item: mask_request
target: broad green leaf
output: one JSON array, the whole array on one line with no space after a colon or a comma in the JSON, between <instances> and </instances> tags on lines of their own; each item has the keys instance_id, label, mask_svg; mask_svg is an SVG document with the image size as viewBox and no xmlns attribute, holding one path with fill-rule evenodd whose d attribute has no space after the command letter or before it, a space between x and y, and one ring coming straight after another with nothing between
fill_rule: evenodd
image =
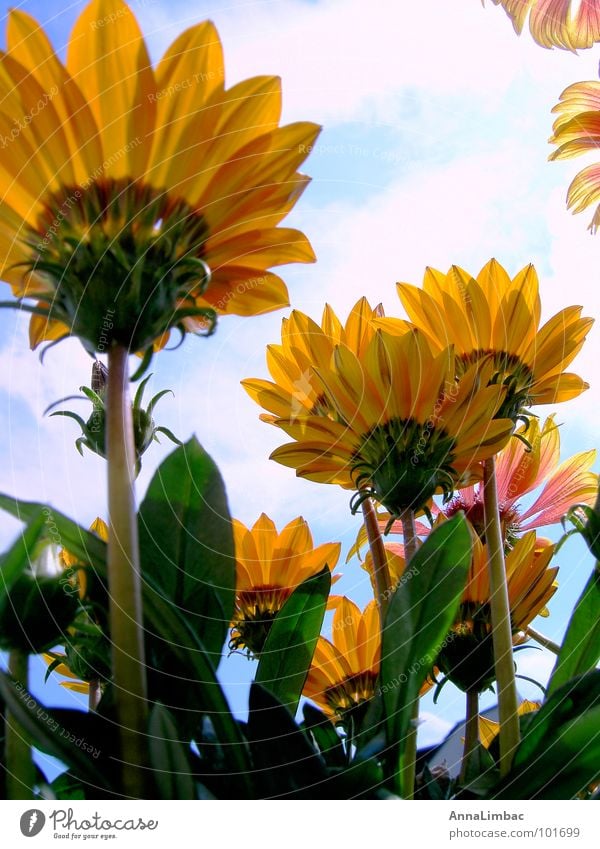
<instances>
[{"instance_id":1,"label":"broad green leaf","mask_svg":"<svg viewBox=\"0 0 600 849\"><path fill-rule=\"evenodd\" d=\"M577 603L569 623L554 669L548 689L550 695L569 680L594 668L600 659L600 563L596 563L595 568L582 594Z\"/></svg>"},{"instance_id":2,"label":"broad green leaf","mask_svg":"<svg viewBox=\"0 0 600 849\"><path fill-rule=\"evenodd\" d=\"M160 793L160 799L191 800L196 798L195 784L191 775L190 762L188 755L189 746L179 739L179 735L171 714L162 704L158 703L152 707L149 725L149 744L150 760L153 770L153 776Z\"/></svg>"},{"instance_id":3,"label":"broad green leaf","mask_svg":"<svg viewBox=\"0 0 600 849\"><path fill-rule=\"evenodd\" d=\"M304 721L301 727L313 738L321 754L328 765L343 768L347 762L346 754L342 745L341 739L330 719L321 711L309 703L305 703L302 709L304 717Z\"/></svg>"},{"instance_id":4,"label":"broad green leaf","mask_svg":"<svg viewBox=\"0 0 600 849\"><path fill-rule=\"evenodd\" d=\"M86 797L86 790L84 786L67 771L58 776L49 786L50 790L53 794L53 798L57 800L84 800Z\"/></svg>"},{"instance_id":5,"label":"broad green leaf","mask_svg":"<svg viewBox=\"0 0 600 849\"><path fill-rule=\"evenodd\" d=\"M261 654L256 674L255 681L268 689L294 716L321 630L331 583L330 568L324 567L320 573L307 579L295 589L275 618Z\"/></svg>"},{"instance_id":6,"label":"broad green leaf","mask_svg":"<svg viewBox=\"0 0 600 849\"><path fill-rule=\"evenodd\" d=\"M235 562L232 526L223 482L217 467L193 437L184 445L174 450L159 467L150 484L139 511L140 556L144 577L150 577L169 599L175 603L194 631L199 634L206 649L215 656L220 655L232 616L235 598Z\"/></svg>"},{"instance_id":7,"label":"broad green leaf","mask_svg":"<svg viewBox=\"0 0 600 849\"><path fill-rule=\"evenodd\" d=\"M0 557L0 609L11 588L29 565L40 540L44 535L44 528L45 524L43 515L39 512L37 516L32 517L31 521L9 550Z\"/></svg>"},{"instance_id":8,"label":"broad green leaf","mask_svg":"<svg viewBox=\"0 0 600 849\"><path fill-rule=\"evenodd\" d=\"M410 725L412 708L420 690L453 623L461 595L465 586L471 559L471 538L463 515L459 514L435 529L413 557L390 601L383 634L380 685L385 709L388 746L394 751L401 751Z\"/></svg>"},{"instance_id":9,"label":"broad green leaf","mask_svg":"<svg viewBox=\"0 0 600 849\"><path fill-rule=\"evenodd\" d=\"M511 771L489 797L504 799L569 799L600 779L600 671L595 670L570 681L556 690L527 723L522 741L516 752Z\"/></svg>"}]
</instances>

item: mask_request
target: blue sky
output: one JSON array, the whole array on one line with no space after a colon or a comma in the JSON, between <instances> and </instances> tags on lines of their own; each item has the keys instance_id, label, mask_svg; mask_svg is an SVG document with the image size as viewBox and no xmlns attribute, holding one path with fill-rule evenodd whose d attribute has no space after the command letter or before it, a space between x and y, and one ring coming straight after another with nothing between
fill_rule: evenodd
<instances>
[{"instance_id":1,"label":"blue sky","mask_svg":"<svg viewBox=\"0 0 600 849\"><path fill-rule=\"evenodd\" d=\"M588 215L572 216L564 209L567 184L584 162L548 163L551 109L568 83L597 77L598 53L593 49L578 56L540 48L527 37L517 38L501 9L472 0L422 0L418 3L349 0L187 3L182 0L141 0L132 3L156 59L180 30L206 17L214 20L224 42L227 85L254 74L275 73L283 77L284 121L313 120L323 124L322 136L303 168L314 180L287 222L307 232L318 256L316 265L284 269L293 305L318 319L327 300L343 317L361 294L384 304L387 314L401 314L394 283L399 280L419 284L427 264L446 270L454 262L475 273L493 255L512 273L531 261L539 270L544 317L570 304L584 304L587 316L600 314L600 242L586 231ZM277 432L258 421L258 410L238 385L242 377L265 376L265 345L278 340L282 313L248 319L225 318L213 339L187 339L181 349L156 357L152 387L175 390L158 408L158 419L184 440L194 432L219 464L227 485L232 513L249 524L264 510L281 526L299 514L309 520L316 542L342 540L344 556L358 529L358 520L349 515L347 492L294 479L293 473L267 460L269 453L282 441ZM42 418L44 407L89 381L91 361L76 342L68 341L49 352L43 366L27 346L26 320L6 310L0 316L0 489L22 497L46 500L84 524L105 513L105 466L95 455L82 458L74 451L75 425L67 420ZM593 385L588 393L559 408L564 456L596 445L598 329L593 330L575 368ZM560 552L560 590L551 603L552 616L537 625L557 640L592 565L581 543L573 540ZM61 53L82 3L37 2L16 3L44 23ZM422 741L438 738L463 713L463 696L447 687L434 714L427 706ZM243 705L250 666L243 658L230 658L222 667L233 703ZM360 603L368 599L368 578L354 561L345 568L341 589ZM548 653L521 652L520 669L543 680L553 662ZM139 482L140 498L160 458L170 450L167 444L149 450ZM5 547L18 530L18 524L2 517L0 541ZM535 698L536 690L524 684L522 694ZM57 689L45 690L49 702L57 698Z\"/></svg>"}]
</instances>

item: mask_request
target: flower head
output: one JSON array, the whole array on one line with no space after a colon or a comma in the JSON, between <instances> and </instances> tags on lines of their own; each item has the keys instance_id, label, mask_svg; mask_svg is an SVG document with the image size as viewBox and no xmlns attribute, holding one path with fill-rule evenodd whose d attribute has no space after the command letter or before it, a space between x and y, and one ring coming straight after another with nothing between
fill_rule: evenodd
<instances>
[{"instance_id":1,"label":"flower head","mask_svg":"<svg viewBox=\"0 0 600 849\"><path fill-rule=\"evenodd\" d=\"M600 40L600 0L533 0L491 0L496 5L501 5L511 20L515 31L520 35L529 14L529 27L531 34L537 43L547 48L556 47L573 50L590 47Z\"/></svg>"},{"instance_id":2,"label":"flower head","mask_svg":"<svg viewBox=\"0 0 600 849\"><path fill-rule=\"evenodd\" d=\"M361 359L375 331L373 319L383 316L382 306L372 308L364 296L354 305L344 326L329 305L325 306L320 326L303 312L294 310L289 317L282 321L281 344L267 346L267 364L273 380L245 379L242 384L250 396L271 414L261 414L261 420L272 423L279 417L294 420L303 415L322 415L333 419L335 412L329 403L322 383L315 369L321 367L328 368L336 345L344 345Z\"/></svg>"},{"instance_id":3,"label":"flower head","mask_svg":"<svg viewBox=\"0 0 600 849\"><path fill-rule=\"evenodd\" d=\"M562 310L540 328L541 308L537 275L532 265L524 267L512 280L500 264L492 259L475 278L459 267L453 266L446 275L432 268L426 269L422 288L402 283L398 285L399 297L412 322L425 333L434 351L439 351L449 344L454 344L458 374L476 363L493 360L492 380L506 387L506 396L500 414L516 420L531 405L555 403L576 397L589 386L580 377L564 371L582 347L593 320L581 317L581 307L573 306ZM397 319L379 319L378 325L388 328L404 324Z\"/></svg>"},{"instance_id":4,"label":"flower head","mask_svg":"<svg viewBox=\"0 0 600 849\"><path fill-rule=\"evenodd\" d=\"M307 415L294 420L279 418L272 422L296 440L275 450L270 457L297 470L297 475L314 481L338 484L349 489L361 490L357 505L363 497L373 496L395 517L407 509L419 509L436 492L451 493L455 486L464 485L479 475L479 462L500 450L509 437L513 426L510 419L494 419L505 393L504 387L487 384L491 373L482 374L479 368L468 368L460 380L455 381L455 359L451 347L433 355L423 333L413 331L394 336L378 330L360 358L344 345L336 345L330 367L315 369L323 387L324 397L334 417Z\"/></svg>"},{"instance_id":5,"label":"flower head","mask_svg":"<svg viewBox=\"0 0 600 849\"><path fill-rule=\"evenodd\" d=\"M504 537L509 547L514 543L517 534L558 522L573 505L582 503L593 505L598 487L598 475L589 470L596 457L596 451L582 452L559 464L560 434L553 416L549 416L541 427L539 419L531 418L527 426L521 426L516 433L528 441L529 447L520 439L511 439L508 444L496 457L496 472L500 518ZM480 537L484 541L483 485L479 484L460 491L442 511L448 518L462 509ZM528 508L520 508L519 500L543 485L540 494Z\"/></svg>"},{"instance_id":6,"label":"flower head","mask_svg":"<svg viewBox=\"0 0 600 849\"><path fill-rule=\"evenodd\" d=\"M278 532L272 520L263 513L250 530L238 520L233 521L236 561L236 606L233 618L230 645L231 650L246 649L249 655L258 656L262 650L274 619L294 590L305 580L319 573L326 565L332 572L338 561L341 547L339 543L329 543L314 547L312 535L306 521L299 516Z\"/></svg>"},{"instance_id":7,"label":"flower head","mask_svg":"<svg viewBox=\"0 0 600 849\"><path fill-rule=\"evenodd\" d=\"M553 134L549 142L559 147L549 156L551 160L566 159L597 150L600 143L600 81L587 81L573 84L562 92L559 103L552 109L558 116L553 125ZM581 170L570 184L567 195L567 206L577 214L600 201L600 165L592 164ZM597 205L589 228L594 234L600 225L600 205Z\"/></svg>"},{"instance_id":8,"label":"flower head","mask_svg":"<svg viewBox=\"0 0 600 849\"><path fill-rule=\"evenodd\" d=\"M435 663L452 682L465 691L472 689L483 691L495 680L487 548L480 540L478 534L472 528L473 554L467 585L461 600L458 616ZM555 580L558 568L549 566L555 547L547 540L537 538L533 530L519 539L506 557L506 571L512 634L514 644L522 641L527 627L537 615L547 615L546 604L558 587Z\"/></svg>"},{"instance_id":9,"label":"flower head","mask_svg":"<svg viewBox=\"0 0 600 849\"><path fill-rule=\"evenodd\" d=\"M346 724L349 717L362 713L367 703L375 693L380 664L381 638L379 612L375 601L370 602L362 612L352 601L344 596L335 610L332 627L332 641L323 637L319 638L302 694L317 703L333 721Z\"/></svg>"},{"instance_id":10,"label":"flower head","mask_svg":"<svg viewBox=\"0 0 600 849\"><path fill-rule=\"evenodd\" d=\"M301 194L309 179L296 171L320 131L316 125L304 122L280 127L281 95L278 77L254 77L225 90L222 49L217 32L209 21L191 27L177 38L154 68L134 14L122 0L92 0L75 23L63 64L40 25L25 12L14 10L8 15L7 50L0 57L0 144L3 148L0 249L5 262L0 270L19 299L37 299L30 332L32 344L73 334L91 351L105 351L113 342L140 351L165 344L170 328L200 332L210 330L217 314L251 315L283 307L289 302L285 283L268 269L281 263L314 261L313 251L303 233L278 226Z\"/></svg>"}]
</instances>

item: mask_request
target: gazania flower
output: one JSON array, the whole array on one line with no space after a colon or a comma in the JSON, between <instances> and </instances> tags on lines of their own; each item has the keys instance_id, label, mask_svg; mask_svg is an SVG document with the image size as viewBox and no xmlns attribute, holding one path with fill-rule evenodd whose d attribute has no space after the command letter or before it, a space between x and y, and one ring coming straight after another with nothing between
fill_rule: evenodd
<instances>
[{"instance_id":1,"label":"gazania flower","mask_svg":"<svg viewBox=\"0 0 600 849\"><path fill-rule=\"evenodd\" d=\"M329 367L335 345L341 344L347 347L361 359L375 331L372 319L383 316L383 309L380 304L374 310L364 296L355 304L343 326L331 307L326 304L320 326L304 313L294 310L288 318L282 321L281 344L267 346L267 364L274 381L247 379L241 382L251 398L274 415L263 414L260 419L272 423L279 417L294 419L302 415L310 414L334 417L335 413L330 406L324 393L324 387L315 371L315 367Z\"/></svg>"},{"instance_id":2,"label":"gazania flower","mask_svg":"<svg viewBox=\"0 0 600 849\"><path fill-rule=\"evenodd\" d=\"M59 553L59 562L62 568L67 571L76 572L73 585L77 587L79 595L82 600L86 597L87 591L87 577L85 567L87 564L81 562L80 558L63 548ZM88 529L106 543L108 540L108 527L102 519L97 517Z\"/></svg>"},{"instance_id":3,"label":"gazania flower","mask_svg":"<svg viewBox=\"0 0 600 849\"><path fill-rule=\"evenodd\" d=\"M263 513L250 530L237 520L233 521L236 558L236 607L232 623L231 639L229 645L231 650L246 649L249 655L258 656L262 650L274 619L294 590L305 580L321 571L326 565L332 572L338 562L340 551L340 543L329 543L314 547L312 535L306 521L299 516L278 532L272 520Z\"/></svg>"},{"instance_id":4,"label":"gazania flower","mask_svg":"<svg viewBox=\"0 0 600 849\"><path fill-rule=\"evenodd\" d=\"M553 134L549 141L558 146L549 158L554 160L571 158L592 151L596 151L600 144L600 81L586 81L571 85L561 94L559 103L552 109L558 116L553 125ZM570 184L567 195L567 206L577 214L600 201L600 165L594 164L586 167L580 171ZM595 233L600 223L600 205L596 207L589 229Z\"/></svg>"},{"instance_id":5,"label":"gazania flower","mask_svg":"<svg viewBox=\"0 0 600 849\"><path fill-rule=\"evenodd\" d=\"M556 47L573 50L590 47L600 40L600 0L524 0L491 0L496 5L501 5L509 16L517 33L522 32L527 17L529 13L529 28L533 37L537 43L547 48Z\"/></svg>"},{"instance_id":6,"label":"gazania flower","mask_svg":"<svg viewBox=\"0 0 600 849\"><path fill-rule=\"evenodd\" d=\"M6 51L0 58L0 145L2 149L0 220L1 273L19 299L38 299L31 325L31 344L74 334L92 351L107 350L113 342L141 351L165 343L169 328L200 331L210 329L216 314L256 315L288 304L285 282L267 269L285 263L314 261L313 251L302 232L278 227L308 183L298 171L320 129L304 122L280 127L281 95L278 77L254 77L225 90L222 50L217 31L209 21L182 32L154 69L135 16L122 0L93 0L76 20L63 64L39 24L22 10L9 12Z\"/></svg>"},{"instance_id":7,"label":"gazania flower","mask_svg":"<svg viewBox=\"0 0 600 849\"><path fill-rule=\"evenodd\" d=\"M508 444L496 457L496 474L500 517L504 536L509 546L513 544L517 534L558 522L573 505L580 503L593 505L598 490L598 476L590 470L596 456L595 450L580 453L559 464L560 448L559 428L554 421L554 416L549 416L542 427L536 418L530 419L528 428L521 426L516 433L528 441L530 448L520 439L511 439ZM479 484L460 491L442 511L448 517L462 509L480 537L484 539L483 487ZM519 507L519 500L543 485L540 494L526 510Z\"/></svg>"},{"instance_id":8,"label":"gazania flower","mask_svg":"<svg viewBox=\"0 0 600 849\"><path fill-rule=\"evenodd\" d=\"M319 638L302 694L315 702L334 722L347 725L351 717L359 721L367 702L375 695L380 663L381 641L379 612L375 601L370 602L362 612L352 601L344 597L335 610L332 627L332 641L323 637Z\"/></svg>"},{"instance_id":9,"label":"gazania flower","mask_svg":"<svg viewBox=\"0 0 600 849\"><path fill-rule=\"evenodd\" d=\"M373 496L394 518L407 509L419 509L437 490L449 495L455 486L469 483L480 461L497 452L509 438L513 425L509 419L493 419L504 398L504 388L496 385L485 386L492 372L483 376L477 368L468 368L460 381L455 381L454 355L449 348L433 356L423 334L413 331L397 336L378 331L366 348L361 359L343 345L335 347L331 368L316 368L328 406L335 411L335 420L315 415L293 419L275 419L274 423L296 440L275 450L271 457L284 465L296 468L298 476L319 482L332 483L361 491L354 508L366 497Z\"/></svg>"},{"instance_id":10,"label":"gazania flower","mask_svg":"<svg viewBox=\"0 0 600 849\"><path fill-rule=\"evenodd\" d=\"M66 689L79 693L87 695L89 692L90 685L88 681L80 680L71 670L67 662L67 658L66 654L59 652L49 652L42 655L48 666L47 676L53 673L66 679L59 681L60 686Z\"/></svg>"},{"instance_id":11,"label":"gazania flower","mask_svg":"<svg viewBox=\"0 0 600 849\"><path fill-rule=\"evenodd\" d=\"M493 359L493 381L505 385L507 392L501 413L516 420L529 405L548 404L575 398L589 386L580 377L564 371L582 347L593 320L581 317L581 307L573 306L562 310L540 328L541 308L537 275L532 265L526 266L512 280L502 266L492 259L475 278L459 267L453 266L446 275L432 268L426 269L422 288L407 284L398 284L399 297L412 322L425 333L433 350L438 351L450 344L454 344L459 374L475 363ZM379 319L378 324L383 327L403 325L396 319Z\"/></svg>"},{"instance_id":12,"label":"gazania flower","mask_svg":"<svg viewBox=\"0 0 600 849\"><path fill-rule=\"evenodd\" d=\"M495 678L491 619L489 573L487 566L488 551L472 528L473 556L467 584L463 594L457 618L436 663L452 682L465 691L474 689L480 691L488 688ZM537 538L533 530L519 538L505 559L513 644L522 642L526 628L537 615L547 616L546 604L558 587L555 580L558 568L549 566L555 546L547 540Z\"/></svg>"}]
</instances>

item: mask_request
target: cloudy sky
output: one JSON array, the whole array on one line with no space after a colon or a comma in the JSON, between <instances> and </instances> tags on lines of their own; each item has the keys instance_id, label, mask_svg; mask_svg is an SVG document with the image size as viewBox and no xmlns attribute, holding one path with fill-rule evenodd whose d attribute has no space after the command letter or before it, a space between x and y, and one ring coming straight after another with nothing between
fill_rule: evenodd
<instances>
[{"instance_id":1,"label":"cloudy sky","mask_svg":"<svg viewBox=\"0 0 600 849\"><path fill-rule=\"evenodd\" d=\"M472 0L421 0L417 3L347 0L237 0L189 3L182 0L140 0L132 3L156 59L179 31L204 18L213 19L224 43L228 85L255 74L275 73L283 78L284 121L309 120L323 124L322 136L304 168L314 180L287 222L307 232L319 259L316 265L284 269L293 305L318 319L326 300L343 316L363 293L373 304L382 301L388 314L401 314L394 283L399 280L419 284L427 264L445 270L454 262L475 273L493 255L513 274L530 261L538 267L545 318L571 303L585 305L584 315L600 314L600 242L586 231L589 215L572 216L565 209L566 186L584 162L548 163L551 110L562 90L573 81L597 78L598 53L594 50L575 55L541 49L525 36L518 39L501 9ZM161 402L157 418L184 440L194 432L219 464L226 482L232 513L249 524L264 510L280 525L301 514L310 522L316 541L342 540L345 553L355 536L359 521L349 515L347 492L294 479L293 473L266 459L282 439L257 418L259 411L238 385L242 377L265 376L265 345L278 340L282 313L251 319L223 319L213 339L187 339L182 348L156 358L152 385L155 391L170 387L176 395ZM65 419L42 417L47 405L89 383L90 360L74 340L51 350L43 364L28 350L25 319L6 310L0 314L0 489L22 497L46 500L85 524L106 513L104 462L91 454L82 459L74 450L75 424ZM594 446L599 387L594 366L598 357L598 329L593 330L575 369L593 384L589 393L559 408L564 456ZM538 626L557 640L591 567L582 545L574 540L561 551L561 586L549 619ZM37 16L63 54L71 26L84 3L35 2L13 3ZM463 696L448 686L434 715L428 706L421 740L435 740L463 712ZM234 657L225 664L228 689L236 706L242 702L249 671L247 661ZM345 567L342 589L361 604L369 597L367 576L354 562ZM553 663L547 653L521 652L519 671L543 680ZM170 450L168 444L150 449L138 484L141 496L160 458ZM18 524L3 518L0 540L6 546L18 530ZM535 698L536 689L523 684L522 693Z\"/></svg>"}]
</instances>

